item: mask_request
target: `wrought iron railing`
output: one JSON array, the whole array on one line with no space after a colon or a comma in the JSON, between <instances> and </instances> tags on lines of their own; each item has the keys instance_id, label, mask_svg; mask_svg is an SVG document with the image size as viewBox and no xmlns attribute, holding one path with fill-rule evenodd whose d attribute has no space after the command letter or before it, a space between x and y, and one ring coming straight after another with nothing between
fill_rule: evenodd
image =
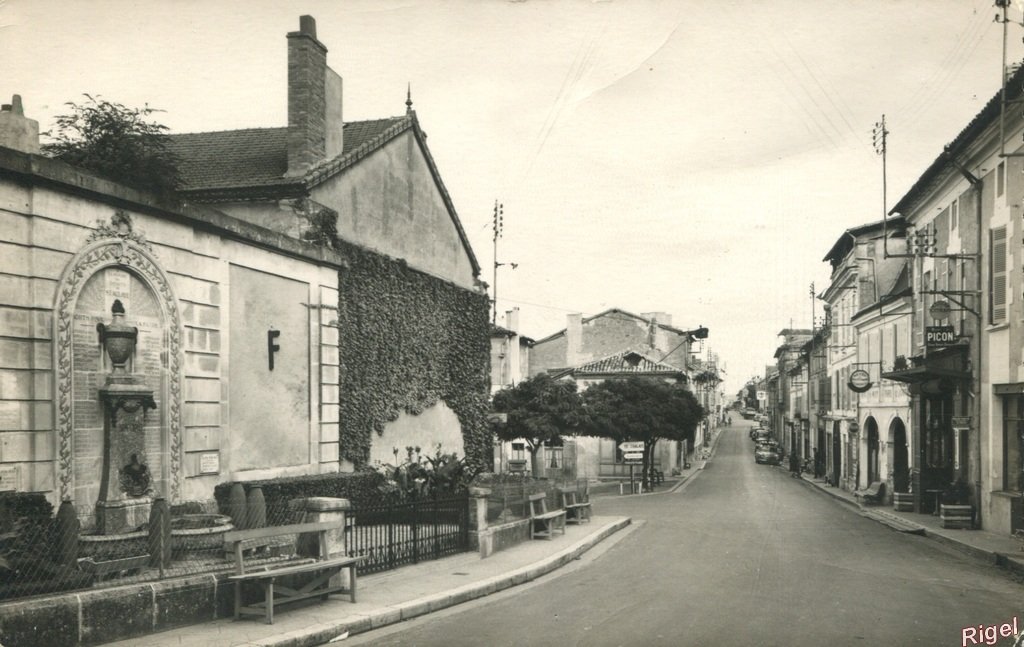
<instances>
[{"instance_id":1,"label":"wrought iron railing","mask_svg":"<svg viewBox=\"0 0 1024 647\"><path fill-rule=\"evenodd\" d=\"M358 568L360 575L395 569L401 566L439 558L468 550L469 514L469 500L467 495L446 498L417 500L398 503L355 507L349 511L350 519L347 530L348 555L363 557Z\"/></svg>"}]
</instances>

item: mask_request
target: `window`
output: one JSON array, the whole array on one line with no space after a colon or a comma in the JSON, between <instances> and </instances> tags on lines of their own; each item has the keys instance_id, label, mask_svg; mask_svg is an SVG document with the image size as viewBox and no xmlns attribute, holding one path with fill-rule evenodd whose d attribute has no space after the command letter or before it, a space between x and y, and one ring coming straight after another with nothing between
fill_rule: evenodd
<instances>
[{"instance_id":1,"label":"window","mask_svg":"<svg viewBox=\"0 0 1024 647\"><path fill-rule=\"evenodd\" d=\"M1024 450L1024 401L1024 395L1016 395L1003 398L1003 435L1004 448L1003 459L1003 491L1024 492Z\"/></svg>"},{"instance_id":2,"label":"window","mask_svg":"<svg viewBox=\"0 0 1024 647\"><path fill-rule=\"evenodd\" d=\"M525 444L521 442L513 442L511 446L511 460L518 461L524 461L526 457L525 454Z\"/></svg>"},{"instance_id":3,"label":"window","mask_svg":"<svg viewBox=\"0 0 1024 647\"><path fill-rule=\"evenodd\" d=\"M1007 237L1006 226L990 230L990 245L989 318L991 324L998 324L1006 321L1007 313Z\"/></svg>"},{"instance_id":4,"label":"window","mask_svg":"<svg viewBox=\"0 0 1024 647\"><path fill-rule=\"evenodd\" d=\"M952 230L957 228L958 224L958 209L959 199L954 199L950 206L950 229Z\"/></svg>"},{"instance_id":5,"label":"window","mask_svg":"<svg viewBox=\"0 0 1024 647\"><path fill-rule=\"evenodd\" d=\"M997 176L996 179L996 193L997 197L1003 195L1005 191L1005 162L999 162L996 172Z\"/></svg>"}]
</instances>

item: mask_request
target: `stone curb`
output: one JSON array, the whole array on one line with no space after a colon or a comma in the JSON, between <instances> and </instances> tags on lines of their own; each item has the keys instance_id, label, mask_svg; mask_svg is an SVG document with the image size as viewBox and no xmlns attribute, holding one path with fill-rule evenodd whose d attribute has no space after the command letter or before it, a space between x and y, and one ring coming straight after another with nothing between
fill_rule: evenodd
<instances>
[{"instance_id":1,"label":"stone curb","mask_svg":"<svg viewBox=\"0 0 1024 647\"><path fill-rule=\"evenodd\" d=\"M495 593L536 579L568 564L602 541L631 523L631 518L624 517L608 525L599 532L534 563L497 576L471 583L443 592L354 615L342 621L307 626L302 629L265 638L254 642L242 643L239 647L313 647L324 644L345 634L354 635L434 612Z\"/></svg>"},{"instance_id":2,"label":"stone curb","mask_svg":"<svg viewBox=\"0 0 1024 647\"><path fill-rule=\"evenodd\" d=\"M1010 555L977 547L950 537L935 532L922 525L922 533L913 533L957 550L968 556L983 562L997 566L1018 575L1024 576L1024 563ZM888 525L884 521L857 502L849 500L824 488L819 487L813 483L805 482L806 486L821 493L826 496L843 503L863 513L863 516L883 525Z\"/></svg>"}]
</instances>

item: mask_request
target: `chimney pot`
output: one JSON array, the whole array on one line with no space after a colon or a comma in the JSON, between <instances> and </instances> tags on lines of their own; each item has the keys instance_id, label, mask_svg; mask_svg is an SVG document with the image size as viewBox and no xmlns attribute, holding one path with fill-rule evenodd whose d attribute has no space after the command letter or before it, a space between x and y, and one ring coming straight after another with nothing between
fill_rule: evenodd
<instances>
[{"instance_id":1,"label":"chimney pot","mask_svg":"<svg viewBox=\"0 0 1024 647\"><path fill-rule=\"evenodd\" d=\"M299 31L316 39L316 22L314 17L309 15L300 16L300 26Z\"/></svg>"}]
</instances>

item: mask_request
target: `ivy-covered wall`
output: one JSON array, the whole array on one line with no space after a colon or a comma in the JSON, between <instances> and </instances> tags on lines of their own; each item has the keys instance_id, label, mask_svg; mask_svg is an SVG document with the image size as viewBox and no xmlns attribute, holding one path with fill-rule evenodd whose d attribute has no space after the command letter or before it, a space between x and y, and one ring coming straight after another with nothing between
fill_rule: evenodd
<instances>
[{"instance_id":1,"label":"ivy-covered wall","mask_svg":"<svg viewBox=\"0 0 1024 647\"><path fill-rule=\"evenodd\" d=\"M405 263L335 239L334 243L349 264L339 275L339 345L341 368L340 440L342 457L359 466L368 463L372 440L383 432L386 423L396 420L403 410L414 416L441 400L457 415L461 425L467 462L474 467L489 468L492 435L486 422L489 398L489 303L486 294L476 293L409 268ZM424 438L422 447L430 447L430 438Z\"/></svg>"}]
</instances>

